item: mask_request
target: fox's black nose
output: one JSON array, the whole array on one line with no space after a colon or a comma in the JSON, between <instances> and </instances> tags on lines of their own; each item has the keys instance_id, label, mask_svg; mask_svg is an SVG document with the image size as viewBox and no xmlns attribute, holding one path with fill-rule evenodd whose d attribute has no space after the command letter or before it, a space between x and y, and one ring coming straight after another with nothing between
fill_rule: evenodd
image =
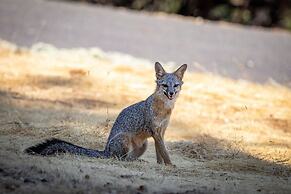
<instances>
[{"instance_id":1,"label":"fox's black nose","mask_svg":"<svg viewBox=\"0 0 291 194\"><path fill-rule=\"evenodd\" d=\"M174 92L169 92L170 97L171 96L174 95Z\"/></svg>"}]
</instances>

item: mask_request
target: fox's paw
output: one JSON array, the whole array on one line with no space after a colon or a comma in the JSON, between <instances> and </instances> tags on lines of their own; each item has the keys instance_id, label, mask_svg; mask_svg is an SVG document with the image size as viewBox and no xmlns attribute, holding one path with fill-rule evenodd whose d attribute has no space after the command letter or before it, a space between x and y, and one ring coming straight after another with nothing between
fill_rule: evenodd
<instances>
[{"instance_id":1,"label":"fox's paw","mask_svg":"<svg viewBox=\"0 0 291 194\"><path fill-rule=\"evenodd\" d=\"M170 163L168 164L164 164L167 166L172 168L176 168L178 167L174 164Z\"/></svg>"}]
</instances>

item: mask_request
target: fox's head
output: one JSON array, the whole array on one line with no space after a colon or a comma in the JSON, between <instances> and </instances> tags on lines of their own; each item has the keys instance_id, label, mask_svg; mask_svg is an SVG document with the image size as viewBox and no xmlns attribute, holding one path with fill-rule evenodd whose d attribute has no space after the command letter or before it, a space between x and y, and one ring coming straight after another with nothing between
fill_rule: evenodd
<instances>
[{"instance_id":1,"label":"fox's head","mask_svg":"<svg viewBox=\"0 0 291 194\"><path fill-rule=\"evenodd\" d=\"M170 100L175 100L178 96L181 89L181 87L183 83L182 79L183 79L184 72L186 71L188 65L184 64L177 69L177 70L172 73L167 73L159 62L156 62L155 65L156 79L157 77L156 84L157 82L156 93L159 95Z\"/></svg>"}]
</instances>

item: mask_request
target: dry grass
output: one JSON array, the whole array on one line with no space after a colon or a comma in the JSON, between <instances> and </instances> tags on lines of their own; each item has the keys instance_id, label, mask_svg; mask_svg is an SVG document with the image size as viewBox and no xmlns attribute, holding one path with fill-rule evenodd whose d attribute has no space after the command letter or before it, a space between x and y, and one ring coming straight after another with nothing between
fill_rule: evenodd
<instances>
[{"instance_id":1,"label":"dry grass","mask_svg":"<svg viewBox=\"0 0 291 194\"><path fill-rule=\"evenodd\" d=\"M240 193L291 193L291 89L278 85L260 85L241 80L236 81L209 74L187 72L182 93L175 108L169 128L165 134L171 157L177 168L164 167L156 164L152 142L142 161L132 162L122 162L111 159L105 160L65 155L56 157L33 157L22 153L25 148L47 138L56 137L87 147L102 149L111 126L121 109L150 95L154 88L154 75L152 63L125 55L114 53L105 53L98 49L80 49L60 50L47 45L36 45L29 50L18 48L2 40L0 47L0 141L1 148L0 189L5 193L9 192L46 193L54 192L61 193L128 192L132 193L141 192ZM170 65L166 65L168 71L174 68Z\"/></svg>"}]
</instances>

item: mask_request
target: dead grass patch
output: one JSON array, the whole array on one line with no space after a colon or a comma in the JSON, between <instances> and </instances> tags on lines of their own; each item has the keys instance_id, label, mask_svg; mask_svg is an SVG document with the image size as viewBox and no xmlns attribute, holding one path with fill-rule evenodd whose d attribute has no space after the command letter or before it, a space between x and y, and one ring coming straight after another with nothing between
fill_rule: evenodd
<instances>
[{"instance_id":1,"label":"dead grass patch","mask_svg":"<svg viewBox=\"0 0 291 194\"><path fill-rule=\"evenodd\" d=\"M124 107L148 97L154 89L154 72L152 63L117 53L105 53L98 49L57 49L48 45L38 44L29 49L22 49L1 40L0 47L0 159L0 189L4 192L24 192L37 193L41 191L77 193L82 192L121 193L126 191L133 193L171 192L222 193L245 193L268 192L290 193L291 141L291 90L283 86L267 84L263 85L240 80L233 80L206 73L187 72L182 92L172 116L171 124L166 133L167 144L173 161L178 167L174 168L157 165L155 161L155 153L152 142L142 161L130 162L121 162L113 159L105 160L65 155L50 158L28 156L23 153L24 149L47 138L60 138L82 146L103 149L108 133L117 115ZM166 69L173 69L172 65L166 65Z\"/></svg>"}]
</instances>

